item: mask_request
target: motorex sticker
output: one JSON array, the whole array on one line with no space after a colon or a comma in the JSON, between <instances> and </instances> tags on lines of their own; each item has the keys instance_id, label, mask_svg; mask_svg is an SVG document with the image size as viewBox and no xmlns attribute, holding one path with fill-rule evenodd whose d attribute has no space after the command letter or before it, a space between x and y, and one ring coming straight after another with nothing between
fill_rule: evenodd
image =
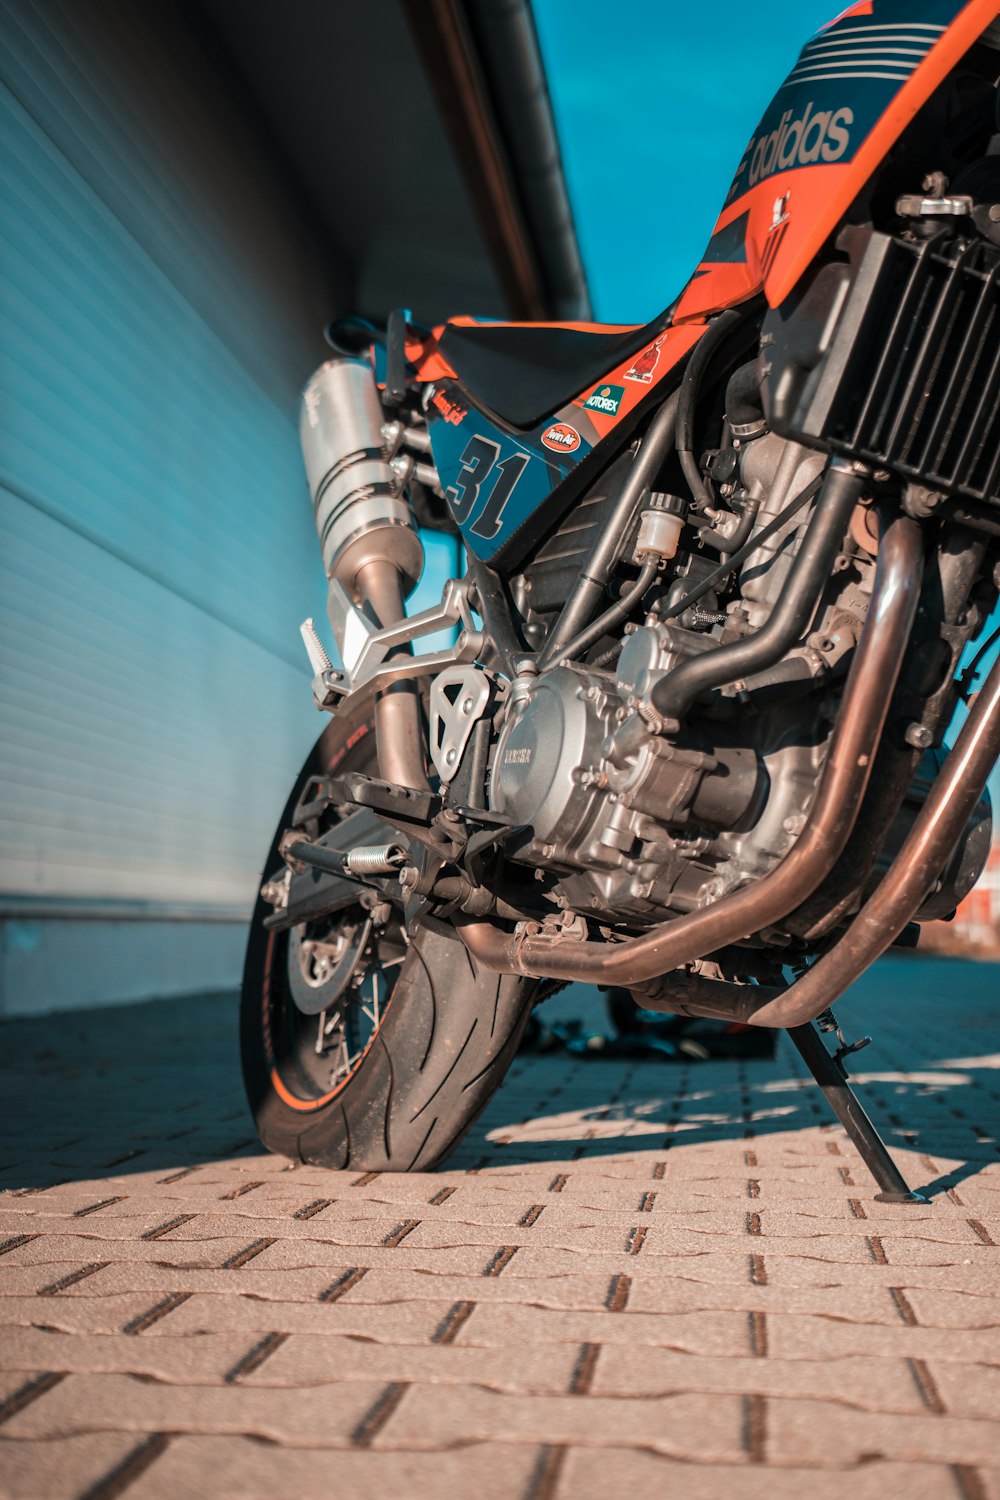
<instances>
[{"instance_id":1,"label":"motorex sticker","mask_svg":"<svg viewBox=\"0 0 1000 1500\"><path fill-rule=\"evenodd\" d=\"M584 409L594 410L606 415L616 415L624 395L624 387L619 385L604 384L595 389L583 404Z\"/></svg>"}]
</instances>

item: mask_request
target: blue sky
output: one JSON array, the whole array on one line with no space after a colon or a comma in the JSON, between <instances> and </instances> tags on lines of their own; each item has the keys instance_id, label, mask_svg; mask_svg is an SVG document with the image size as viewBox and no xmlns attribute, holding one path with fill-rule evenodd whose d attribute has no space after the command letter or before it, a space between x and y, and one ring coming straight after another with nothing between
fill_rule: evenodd
<instances>
[{"instance_id":1,"label":"blue sky","mask_svg":"<svg viewBox=\"0 0 1000 1500\"><path fill-rule=\"evenodd\" d=\"M566 178L596 320L604 322L645 323L677 296L701 257L748 139L811 34L846 8L847 0L776 0L753 10L742 0L686 5L664 0L533 0L533 9L549 83ZM1000 767L991 780L994 801L1000 801ZM996 653L991 652L981 671L987 671Z\"/></svg>"},{"instance_id":2,"label":"blue sky","mask_svg":"<svg viewBox=\"0 0 1000 1500\"><path fill-rule=\"evenodd\" d=\"M569 190L596 318L606 322L646 322L673 299L696 266L753 129L811 34L845 7L836 0L775 0L754 10L741 0L685 5L663 0L534 0L533 8L549 82Z\"/></svg>"}]
</instances>

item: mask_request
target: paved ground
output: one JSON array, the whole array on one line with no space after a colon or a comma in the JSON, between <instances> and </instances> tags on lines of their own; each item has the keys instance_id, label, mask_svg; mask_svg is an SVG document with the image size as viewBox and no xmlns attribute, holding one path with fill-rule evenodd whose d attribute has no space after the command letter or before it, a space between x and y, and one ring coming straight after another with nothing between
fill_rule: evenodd
<instances>
[{"instance_id":1,"label":"paved ground","mask_svg":"<svg viewBox=\"0 0 1000 1500\"><path fill-rule=\"evenodd\" d=\"M1000 1497L1000 1077L998 968L938 960L885 962L858 989L882 1008L843 1005L845 1023L864 1015L878 1037L858 1063L865 1096L912 1181L932 1191L928 1208L880 1207L864 1169L786 1043L775 1062L682 1065L520 1057L503 1091L445 1172L420 1176L332 1174L260 1154L247 1122L236 1065L232 1001L224 998L10 1023L0 1029L5 1113L0 1180L0 1494L21 1497L379 1497L398 1493L410 1500L593 1500L620 1493L782 1500L785 1496L978 1500ZM587 999L571 992L550 1003L573 1015Z\"/></svg>"}]
</instances>

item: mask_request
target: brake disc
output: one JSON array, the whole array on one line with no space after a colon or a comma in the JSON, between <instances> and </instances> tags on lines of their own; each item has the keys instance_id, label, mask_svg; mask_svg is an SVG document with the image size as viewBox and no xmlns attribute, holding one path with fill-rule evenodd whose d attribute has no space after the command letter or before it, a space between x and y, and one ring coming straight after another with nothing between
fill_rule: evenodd
<instances>
[{"instance_id":1,"label":"brake disc","mask_svg":"<svg viewBox=\"0 0 1000 1500\"><path fill-rule=\"evenodd\" d=\"M289 937L288 956L288 974L290 991L296 1007L304 1014L312 1016L334 1008L348 989L364 958L371 932L372 921L369 915L340 923L336 932L321 940L309 937L301 927L292 930Z\"/></svg>"}]
</instances>

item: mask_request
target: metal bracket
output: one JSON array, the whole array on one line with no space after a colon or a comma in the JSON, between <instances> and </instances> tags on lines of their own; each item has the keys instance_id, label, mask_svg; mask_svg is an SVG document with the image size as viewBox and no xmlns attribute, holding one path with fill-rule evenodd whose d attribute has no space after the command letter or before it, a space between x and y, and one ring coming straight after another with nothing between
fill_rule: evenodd
<instances>
[{"instance_id":1,"label":"metal bracket","mask_svg":"<svg viewBox=\"0 0 1000 1500\"><path fill-rule=\"evenodd\" d=\"M580 914L562 911L545 917L541 921L527 920L516 923L514 938L514 961L520 963L522 947L529 940L534 942L545 941L555 947L562 944L585 942L589 936L587 922ZM520 971L528 974L528 968Z\"/></svg>"},{"instance_id":2,"label":"metal bracket","mask_svg":"<svg viewBox=\"0 0 1000 1500\"><path fill-rule=\"evenodd\" d=\"M852 1043L848 1043L843 1039L834 1054L834 1060L843 1067L843 1059L847 1056L863 1049L872 1043L872 1036L863 1036Z\"/></svg>"},{"instance_id":3,"label":"metal bracket","mask_svg":"<svg viewBox=\"0 0 1000 1500\"><path fill-rule=\"evenodd\" d=\"M334 671L309 621L302 631L314 670L313 695L319 708L334 709L338 702L354 706L398 680L433 675L445 669L475 660L484 650L485 636L475 628L469 601L470 584L463 580L450 579L445 583L440 604L383 628L376 625L336 579L329 582L328 614L345 668L343 675ZM461 628L453 647L439 651L387 658L401 646L455 624Z\"/></svg>"},{"instance_id":4,"label":"metal bracket","mask_svg":"<svg viewBox=\"0 0 1000 1500\"><path fill-rule=\"evenodd\" d=\"M431 685L429 749L432 760L442 782L451 782L458 769L474 725L482 716L490 697L490 679L481 667L463 666L444 670L437 674Z\"/></svg>"},{"instance_id":5,"label":"metal bracket","mask_svg":"<svg viewBox=\"0 0 1000 1500\"><path fill-rule=\"evenodd\" d=\"M900 216L909 217L936 216L961 216L970 215L974 206L974 202L971 196L964 195L942 196L924 196L917 194L908 194L897 199L896 211Z\"/></svg>"}]
</instances>

